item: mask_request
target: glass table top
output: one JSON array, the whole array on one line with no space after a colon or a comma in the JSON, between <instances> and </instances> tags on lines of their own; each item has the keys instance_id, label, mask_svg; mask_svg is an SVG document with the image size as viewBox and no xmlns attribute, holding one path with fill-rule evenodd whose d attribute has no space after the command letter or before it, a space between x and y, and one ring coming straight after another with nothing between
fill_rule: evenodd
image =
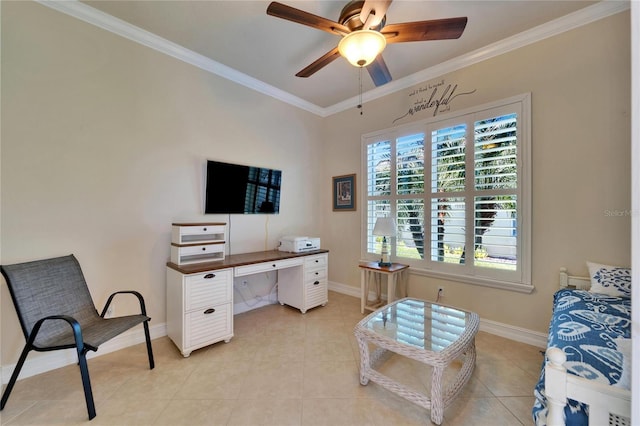
<instances>
[{"instance_id":1,"label":"glass table top","mask_svg":"<svg viewBox=\"0 0 640 426\"><path fill-rule=\"evenodd\" d=\"M464 334L470 321L470 315L477 315L465 311L423 300L405 298L383 307L372 314L368 320L364 320L358 325L371 332L388 337L399 343L435 352L439 352L444 350Z\"/></svg>"}]
</instances>

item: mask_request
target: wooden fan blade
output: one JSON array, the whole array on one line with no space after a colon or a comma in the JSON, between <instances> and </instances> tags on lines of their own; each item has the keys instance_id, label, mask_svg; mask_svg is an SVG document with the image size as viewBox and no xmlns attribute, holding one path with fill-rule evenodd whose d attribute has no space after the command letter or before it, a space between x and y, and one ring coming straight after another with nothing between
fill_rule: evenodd
<instances>
[{"instance_id":1,"label":"wooden fan blade","mask_svg":"<svg viewBox=\"0 0 640 426\"><path fill-rule=\"evenodd\" d=\"M376 26L381 23L392 0L365 0L365 1L360 12L360 20L364 24L364 29L368 29Z\"/></svg>"},{"instance_id":2,"label":"wooden fan blade","mask_svg":"<svg viewBox=\"0 0 640 426\"><path fill-rule=\"evenodd\" d=\"M393 24L386 25L381 31L387 39L387 43L393 43L434 40L451 39L457 39L462 35L467 23L467 17L457 17L444 19Z\"/></svg>"},{"instance_id":3,"label":"wooden fan blade","mask_svg":"<svg viewBox=\"0 0 640 426\"><path fill-rule=\"evenodd\" d=\"M324 55L296 74L297 77L301 77L306 78L310 76L332 62L340 56L339 52L337 47Z\"/></svg>"},{"instance_id":4,"label":"wooden fan blade","mask_svg":"<svg viewBox=\"0 0 640 426\"><path fill-rule=\"evenodd\" d=\"M366 68L376 87L383 85L391 81L392 79L391 75L383 58L380 53L373 62L369 65Z\"/></svg>"},{"instance_id":5,"label":"wooden fan blade","mask_svg":"<svg viewBox=\"0 0 640 426\"><path fill-rule=\"evenodd\" d=\"M301 10L278 2L271 2L267 9L267 14L273 16L325 31L333 34L344 35L352 32L349 28L339 23Z\"/></svg>"}]
</instances>

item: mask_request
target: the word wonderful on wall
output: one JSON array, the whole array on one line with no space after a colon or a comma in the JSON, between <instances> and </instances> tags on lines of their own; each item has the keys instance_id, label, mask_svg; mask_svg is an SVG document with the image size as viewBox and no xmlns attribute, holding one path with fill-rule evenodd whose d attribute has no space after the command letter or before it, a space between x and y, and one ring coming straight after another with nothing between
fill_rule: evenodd
<instances>
[{"instance_id":1,"label":"the word wonderful on wall","mask_svg":"<svg viewBox=\"0 0 640 426\"><path fill-rule=\"evenodd\" d=\"M425 111L431 111L434 118L438 113L449 111L451 107L453 100L460 96L472 94L476 92L476 88L470 91L463 92L458 89L458 84L449 84L443 79L434 83L429 83L419 88L415 89L408 94L409 98L412 103L406 114L395 119L393 123L406 117Z\"/></svg>"}]
</instances>

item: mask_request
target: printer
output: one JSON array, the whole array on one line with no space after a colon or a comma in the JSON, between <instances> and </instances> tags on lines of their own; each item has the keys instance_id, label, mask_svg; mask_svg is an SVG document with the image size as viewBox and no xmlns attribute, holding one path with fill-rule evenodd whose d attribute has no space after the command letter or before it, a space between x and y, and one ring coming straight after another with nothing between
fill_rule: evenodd
<instances>
[{"instance_id":1,"label":"printer","mask_svg":"<svg viewBox=\"0 0 640 426\"><path fill-rule=\"evenodd\" d=\"M305 236L285 236L280 239L279 244L278 251L298 253L316 250L320 249L320 238L312 238Z\"/></svg>"}]
</instances>

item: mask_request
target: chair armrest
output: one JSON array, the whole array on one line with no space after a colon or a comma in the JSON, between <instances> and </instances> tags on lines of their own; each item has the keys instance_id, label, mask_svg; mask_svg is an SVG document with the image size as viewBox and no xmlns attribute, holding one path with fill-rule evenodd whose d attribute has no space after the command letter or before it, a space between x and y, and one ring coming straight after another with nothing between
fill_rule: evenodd
<instances>
[{"instance_id":1,"label":"chair armrest","mask_svg":"<svg viewBox=\"0 0 640 426\"><path fill-rule=\"evenodd\" d=\"M138 299L140 304L141 314L146 316L146 308L143 296L139 292L130 290L126 290L122 291L118 291L111 294L108 299L100 315L100 316L104 318L111 303L114 297L118 294L131 294L135 295Z\"/></svg>"},{"instance_id":2,"label":"chair armrest","mask_svg":"<svg viewBox=\"0 0 640 426\"><path fill-rule=\"evenodd\" d=\"M32 346L35 340L36 336L44 322L48 320L63 320L67 322L71 327L74 335L74 339L77 347L79 351L84 350L84 344L83 340L81 327L78 321L74 318L70 316L66 315L54 315L43 318L39 320L35 323L33 328L30 333L27 343L28 345Z\"/></svg>"}]
</instances>

